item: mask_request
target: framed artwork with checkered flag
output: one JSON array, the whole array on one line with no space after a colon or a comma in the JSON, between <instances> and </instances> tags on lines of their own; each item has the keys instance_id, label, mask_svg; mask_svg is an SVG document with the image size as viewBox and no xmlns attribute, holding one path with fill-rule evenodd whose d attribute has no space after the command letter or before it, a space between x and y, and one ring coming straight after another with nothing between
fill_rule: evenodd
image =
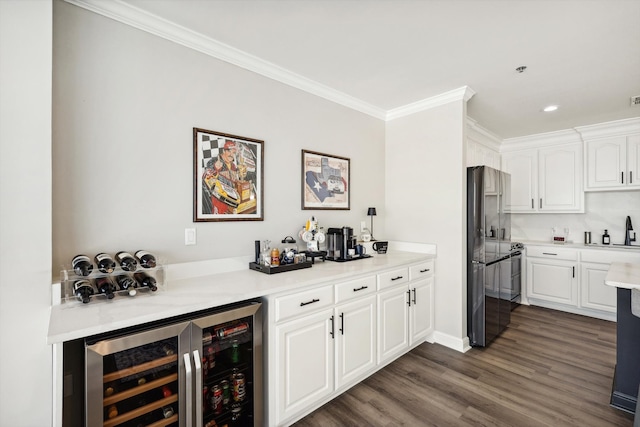
<instances>
[{"instance_id":1,"label":"framed artwork with checkered flag","mask_svg":"<svg viewBox=\"0 0 640 427\"><path fill-rule=\"evenodd\" d=\"M193 127L194 169L194 201L193 222L227 221L264 221L263 178L264 141Z\"/></svg>"}]
</instances>

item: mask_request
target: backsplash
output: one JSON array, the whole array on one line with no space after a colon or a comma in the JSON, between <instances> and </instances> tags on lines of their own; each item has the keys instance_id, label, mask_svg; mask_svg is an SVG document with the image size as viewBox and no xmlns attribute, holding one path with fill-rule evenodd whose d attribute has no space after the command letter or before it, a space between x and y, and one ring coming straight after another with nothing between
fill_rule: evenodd
<instances>
[{"instance_id":1,"label":"backsplash","mask_svg":"<svg viewBox=\"0 0 640 427\"><path fill-rule=\"evenodd\" d=\"M592 243L601 243L604 230L608 230L611 237L611 243L624 243L626 217L630 215L634 230L640 230L640 190L634 191L592 192L585 193L585 213L581 214L512 214L512 241L551 241L553 226L561 232L567 227L569 230L568 240L581 244L584 240L584 231L592 231ZM635 244L640 244L640 240Z\"/></svg>"}]
</instances>

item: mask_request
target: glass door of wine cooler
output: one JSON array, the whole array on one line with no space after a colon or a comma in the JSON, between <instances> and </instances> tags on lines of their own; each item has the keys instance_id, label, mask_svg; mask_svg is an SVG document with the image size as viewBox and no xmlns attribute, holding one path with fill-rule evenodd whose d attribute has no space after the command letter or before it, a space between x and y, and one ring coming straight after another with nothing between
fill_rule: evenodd
<instances>
[{"instance_id":1,"label":"glass door of wine cooler","mask_svg":"<svg viewBox=\"0 0 640 427\"><path fill-rule=\"evenodd\" d=\"M261 303L254 304L193 321L192 334L192 343L198 343L200 361L194 360L195 392L196 407L201 408L195 416L195 426L202 427L261 426L263 422L262 377L262 334Z\"/></svg>"},{"instance_id":2,"label":"glass door of wine cooler","mask_svg":"<svg viewBox=\"0 0 640 427\"><path fill-rule=\"evenodd\" d=\"M86 417L88 426L122 427L152 426L156 427L169 426L181 427L185 426L186 413L189 409L183 396L189 393L185 380L185 361L178 356L190 352L190 322L182 322L116 338L100 340L94 343L87 343L85 348L86 366Z\"/></svg>"},{"instance_id":3,"label":"glass door of wine cooler","mask_svg":"<svg viewBox=\"0 0 640 427\"><path fill-rule=\"evenodd\" d=\"M263 422L262 343L262 305L257 301L216 311L212 310L199 316L182 316L172 324L147 325L138 331L134 330L125 335L109 334L85 340L86 425L92 427L136 427L141 426L164 427L188 427L261 426Z\"/></svg>"}]
</instances>

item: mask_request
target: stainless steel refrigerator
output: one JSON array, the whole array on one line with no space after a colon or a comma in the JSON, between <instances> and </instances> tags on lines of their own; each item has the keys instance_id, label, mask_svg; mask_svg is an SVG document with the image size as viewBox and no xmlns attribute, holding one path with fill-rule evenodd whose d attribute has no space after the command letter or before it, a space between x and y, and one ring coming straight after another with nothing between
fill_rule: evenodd
<instances>
[{"instance_id":1,"label":"stainless steel refrigerator","mask_svg":"<svg viewBox=\"0 0 640 427\"><path fill-rule=\"evenodd\" d=\"M510 321L511 299L511 224L510 215L505 208L510 196L510 174L485 166L476 166L467 168L467 330L471 346L486 346L507 327Z\"/></svg>"}]
</instances>

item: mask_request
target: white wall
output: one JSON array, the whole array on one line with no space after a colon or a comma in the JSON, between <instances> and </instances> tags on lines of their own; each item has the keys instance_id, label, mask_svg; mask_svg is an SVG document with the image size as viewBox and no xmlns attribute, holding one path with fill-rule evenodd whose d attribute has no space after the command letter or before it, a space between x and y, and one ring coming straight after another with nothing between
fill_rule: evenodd
<instances>
[{"instance_id":1,"label":"white wall","mask_svg":"<svg viewBox=\"0 0 640 427\"><path fill-rule=\"evenodd\" d=\"M384 199L384 122L317 97L61 1L54 1L54 14L53 241L53 273L78 253L92 254L144 248L157 253L171 263L253 254L254 240L280 241L286 235L295 235L310 215L315 215L323 227L350 225L358 231L361 219L369 222L366 212L369 206L383 207ZM197 127L264 140L265 221L259 222L193 223L193 154L192 127ZM351 211L301 211L301 149L307 149L351 158ZM198 245L184 246L185 227L196 227ZM385 236L384 221L375 222L376 235Z\"/></svg>"},{"instance_id":2,"label":"white wall","mask_svg":"<svg viewBox=\"0 0 640 427\"><path fill-rule=\"evenodd\" d=\"M384 214L388 234L395 240L437 244L435 300L436 314L435 326L437 337L446 338L450 346L462 348L462 340L466 334L466 245L465 241L466 201L466 178L464 133L466 112L466 102L455 101L448 104L388 122L386 133L386 206Z\"/></svg>"},{"instance_id":3,"label":"white wall","mask_svg":"<svg viewBox=\"0 0 640 427\"><path fill-rule=\"evenodd\" d=\"M0 170L2 174L0 183L0 426L50 426L52 414L52 352L45 339L47 333L50 302L51 274L51 73L52 7L50 1L1 0L0 6Z\"/></svg>"},{"instance_id":4,"label":"white wall","mask_svg":"<svg viewBox=\"0 0 640 427\"><path fill-rule=\"evenodd\" d=\"M584 242L584 231L592 231L592 242L601 244L601 239L604 229L608 229L612 243L624 243L626 216L630 216L635 229L640 231L640 190L632 191L598 192L585 192L585 214L512 214L512 239L526 241L551 241L551 227L556 227L561 230L569 228L569 240L579 243Z\"/></svg>"}]
</instances>

